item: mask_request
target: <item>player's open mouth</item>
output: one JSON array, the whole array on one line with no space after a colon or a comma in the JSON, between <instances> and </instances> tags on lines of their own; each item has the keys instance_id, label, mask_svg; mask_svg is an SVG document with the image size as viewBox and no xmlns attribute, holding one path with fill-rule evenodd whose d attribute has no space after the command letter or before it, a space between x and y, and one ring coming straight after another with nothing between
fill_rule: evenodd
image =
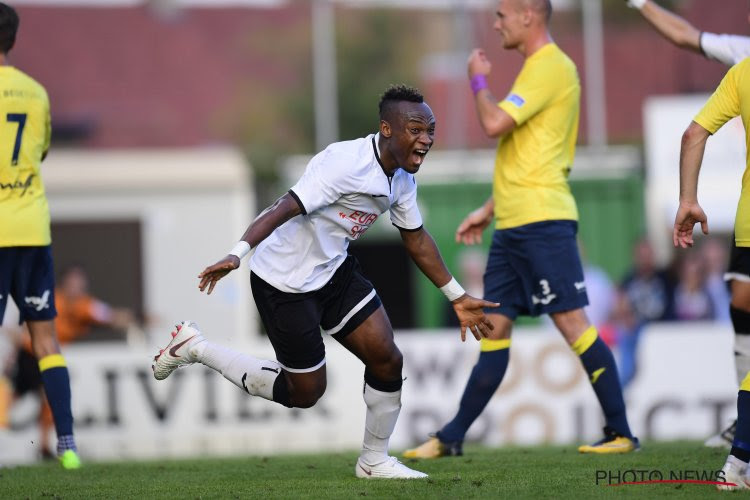
<instances>
[{"instance_id":1,"label":"player's open mouth","mask_svg":"<svg viewBox=\"0 0 750 500\"><path fill-rule=\"evenodd\" d=\"M428 152L428 149L415 149L413 155L414 159L414 163L417 165L421 165L425 157Z\"/></svg>"}]
</instances>

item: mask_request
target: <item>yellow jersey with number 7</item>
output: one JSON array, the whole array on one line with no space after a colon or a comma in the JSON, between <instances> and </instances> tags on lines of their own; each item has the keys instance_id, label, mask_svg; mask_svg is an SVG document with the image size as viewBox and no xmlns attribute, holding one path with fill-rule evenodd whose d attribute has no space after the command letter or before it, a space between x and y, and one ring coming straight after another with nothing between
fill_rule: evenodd
<instances>
[{"instance_id":1,"label":"yellow jersey with number 7","mask_svg":"<svg viewBox=\"0 0 750 500\"><path fill-rule=\"evenodd\" d=\"M43 183L40 174L40 165L49 147L51 131L49 101L46 90L33 79L21 71L11 66L0 66L0 247L31 246L46 246L51 243L49 210Z\"/></svg>"},{"instance_id":2,"label":"yellow jersey with number 7","mask_svg":"<svg viewBox=\"0 0 750 500\"><path fill-rule=\"evenodd\" d=\"M735 221L735 241L737 247L750 247L750 58L746 58L731 68L725 76L714 93L693 120L711 134L716 133L725 123L736 116L740 116L745 129L747 154L746 163L746 168L742 177L742 188Z\"/></svg>"}]
</instances>

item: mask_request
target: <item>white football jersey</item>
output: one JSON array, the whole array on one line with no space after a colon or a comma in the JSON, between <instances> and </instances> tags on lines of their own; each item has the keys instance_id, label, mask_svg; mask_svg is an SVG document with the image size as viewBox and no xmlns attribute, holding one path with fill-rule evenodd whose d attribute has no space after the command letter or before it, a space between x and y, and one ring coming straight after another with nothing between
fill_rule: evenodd
<instances>
[{"instance_id":1,"label":"white football jersey","mask_svg":"<svg viewBox=\"0 0 750 500\"><path fill-rule=\"evenodd\" d=\"M750 55L750 37L746 36L725 34L718 34L703 32L700 37L700 48L707 57L719 61L729 66L734 65Z\"/></svg>"},{"instance_id":2,"label":"white football jersey","mask_svg":"<svg viewBox=\"0 0 750 500\"><path fill-rule=\"evenodd\" d=\"M377 147L378 135L370 135L364 138L331 144L309 162L302 177L289 191L302 207L303 214L289 220L258 245L250 261L251 270L262 279L281 291L296 293L313 291L323 287L346 258L349 242L357 239L385 212L390 210L391 223L401 229L416 230L422 227L422 219L417 204L415 176L399 168L390 179L384 172L379 162Z\"/></svg>"}]
</instances>

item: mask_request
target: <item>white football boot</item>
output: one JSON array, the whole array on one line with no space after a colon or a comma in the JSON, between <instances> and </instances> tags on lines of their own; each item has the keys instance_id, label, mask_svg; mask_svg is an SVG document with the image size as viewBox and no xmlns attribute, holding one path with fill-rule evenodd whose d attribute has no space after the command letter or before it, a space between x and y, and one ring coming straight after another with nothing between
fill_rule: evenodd
<instances>
[{"instance_id":1,"label":"white football boot","mask_svg":"<svg viewBox=\"0 0 750 500\"><path fill-rule=\"evenodd\" d=\"M168 345L155 356L152 366L154 377L158 380L166 379L173 371L180 367L195 363L197 360L191 352L195 346L206 341L195 323L188 321L184 321L176 326L176 331L171 332L172 338Z\"/></svg>"},{"instance_id":2,"label":"white football boot","mask_svg":"<svg viewBox=\"0 0 750 500\"><path fill-rule=\"evenodd\" d=\"M745 475L747 471L747 464L730 455L722 468L724 482L729 484L721 484L717 485L717 489L721 491L729 491L747 489L749 486Z\"/></svg>"},{"instance_id":3,"label":"white football boot","mask_svg":"<svg viewBox=\"0 0 750 500\"><path fill-rule=\"evenodd\" d=\"M389 456L384 462L376 465L367 465L359 458L355 467L355 477L367 479L411 479L428 478L427 474L408 468L394 457Z\"/></svg>"}]
</instances>

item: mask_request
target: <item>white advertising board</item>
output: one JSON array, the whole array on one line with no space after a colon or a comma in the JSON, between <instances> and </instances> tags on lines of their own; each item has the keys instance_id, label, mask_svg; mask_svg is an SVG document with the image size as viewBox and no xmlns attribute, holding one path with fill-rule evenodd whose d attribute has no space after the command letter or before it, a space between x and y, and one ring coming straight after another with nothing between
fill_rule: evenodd
<instances>
[{"instance_id":1,"label":"white advertising board","mask_svg":"<svg viewBox=\"0 0 750 500\"><path fill-rule=\"evenodd\" d=\"M362 439L365 409L362 397L363 365L334 341L327 341L328 391L315 407L306 410L290 409L248 395L209 369L196 365L178 371L165 381L154 381L150 368L151 352L125 349L123 345L72 345L66 351L72 382L77 439L85 460L144 459L216 455L255 455L359 449ZM655 440L684 438L703 439L734 416L737 387L733 368L731 327L700 323L654 326L644 332L640 348L639 373L625 394L631 426L640 439ZM598 405L581 365L557 333L546 329L518 329L514 335L510 368L501 387L466 438L496 447L508 444L532 445L545 443L574 444L598 438L603 421ZM405 356L403 407L390 447L399 451L423 439L454 415L465 383L478 354L477 342L460 343L458 332L441 332L397 333L397 343ZM29 463L37 458L38 442L33 411L15 417L14 430L0 431L0 464ZM272 357L272 350L266 342L233 346L260 356Z\"/></svg>"}]
</instances>

